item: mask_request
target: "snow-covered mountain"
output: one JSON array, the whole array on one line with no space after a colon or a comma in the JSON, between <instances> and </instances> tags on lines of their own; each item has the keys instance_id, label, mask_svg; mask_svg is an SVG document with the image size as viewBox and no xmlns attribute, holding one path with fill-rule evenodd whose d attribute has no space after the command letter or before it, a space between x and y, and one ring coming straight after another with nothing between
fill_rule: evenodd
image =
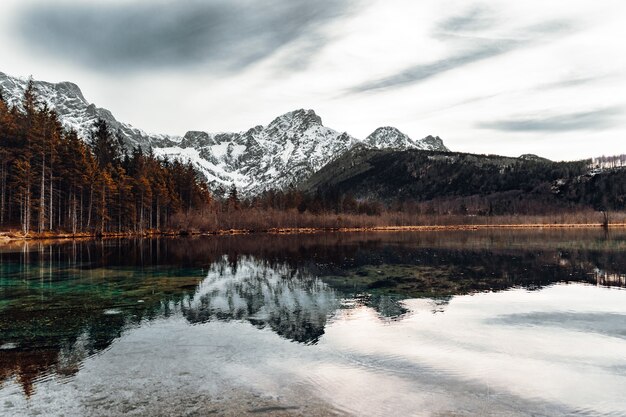
<instances>
[{"instance_id":1,"label":"snow-covered mountain","mask_svg":"<svg viewBox=\"0 0 626 417\"><path fill-rule=\"evenodd\" d=\"M257 126L244 132L234 133L209 134L204 132L188 132L177 146L154 148L155 155L190 160L207 178L211 184L226 186L234 184L245 194L253 194L271 188L281 188L296 184L314 173L336 155L340 155L358 141L346 133L341 133L323 126L320 118L311 110L297 110L278 117L266 126Z\"/></svg>"},{"instance_id":2,"label":"snow-covered mountain","mask_svg":"<svg viewBox=\"0 0 626 417\"><path fill-rule=\"evenodd\" d=\"M282 337L301 343L315 343L324 333L324 329L328 321L341 306L340 295L328 285L305 269L292 268L286 264L276 263L271 266L259 259L251 256L240 257L234 265L232 258L225 256L209 267L206 277L198 286L192 298L183 304L183 314L190 323L202 323L210 321L247 321L260 328L269 328Z\"/></svg>"},{"instance_id":3,"label":"snow-covered mountain","mask_svg":"<svg viewBox=\"0 0 626 417\"><path fill-rule=\"evenodd\" d=\"M125 142L130 146L140 146L147 148L155 144L176 142L180 139L174 136L154 134L149 134L129 124L117 121L109 110L97 107L86 100L77 84L69 82L51 83L43 81L34 81L35 88L40 102L57 112L64 127L76 130L81 138L88 138L95 121L99 118L104 119L113 130L120 133ZM0 72L0 90L5 100L11 105L20 106L24 91L28 83L28 79L12 77Z\"/></svg>"},{"instance_id":4,"label":"snow-covered mountain","mask_svg":"<svg viewBox=\"0 0 626 417\"><path fill-rule=\"evenodd\" d=\"M170 147L153 148L156 155L165 157L182 159L190 161L204 174L211 184L226 186L234 184L245 194L255 194L271 188L283 188L296 185L304 181L325 165L359 143L375 148L414 149L448 151L440 138L429 137L419 140L414 140L394 128L379 128L364 141L355 138L344 132L340 132L324 126L320 117L312 110L299 109L278 117L266 126L257 126L245 132L235 133L209 134L204 132L188 132L178 145Z\"/></svg>"},{"instance_id":5,"label":"snow-covered mountain","mask_svg":"<svg viewBox=\"0 0 626 417\"><path fill-rule=\"evenodd\" d=\"M428 136L420 140L414 140L394 127L380 127L365 139L365 144L375 148L387 148L399 150L414 149L437 151L449 151L443 143L442 139L438 137Z\"/></svg>"},{"instance_id":6,"label":"snow-covered mountain","mask_svg":"<svg viewBox=\"0 0 626 417\"><path fill-rule=\"evenodd\" d=\"M158 156L191 162L206 178L212 188L222 187L227 188L234 184L244 195L253 195L268 189L282 188L301 183L325 165L359 143L373 148L414 149L448 151L440 138L431 136L418 140L412 139L395 128L387 127L379 128L364 141L324 126L320 117L312 110L301 109L284 114L265 126L257 126L240 133L211 133L192 131L186 133L182 138L177 136L150 134L129 124L117 121L110 111L97 107L86 100L78 86L70 82L52 83L35 81L35 87L42 102L55 109L65 127L77 130L83 138L87 139L96 119L102 118L121 136L129 147L140 146L145 150L150 149ZM0 72L0 86L4 98L12 105L19 105L28 80L12 77Z\"/></svg>"}]
</instances>

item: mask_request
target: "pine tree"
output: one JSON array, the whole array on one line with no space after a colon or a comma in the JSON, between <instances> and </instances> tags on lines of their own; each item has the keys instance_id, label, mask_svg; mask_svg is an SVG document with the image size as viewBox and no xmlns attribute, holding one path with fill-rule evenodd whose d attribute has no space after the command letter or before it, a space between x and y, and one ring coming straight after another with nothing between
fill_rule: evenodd
<instances>
[{"instance_id":1,"label":"pine tree","mask_svg":"<svg viewBox=\"0 0 626 417\"><path fill-rule=\"evenodd\" d=\"M229 193L227 200L227 206L229 211L239 210L240 206L240 202L238 194L238 191L235 185L236 184L232 184L230 188Z\"/></svg>"},{"instance_id":2,"label":"pine tree","mask_svg":"<svg viewBox=\"0 0 626 417\"><path fill-rule=\"evenodd\" d=\"M188 214L194 211L202 214L210 202L210 194L205 184L199 177L192 165L158 159L151 152L145 153L138 147L130 155L124 151L120 137L111 134L105 121L97 120L88 145L80 139L75 131L64 131L55 112L38 103L33 81L27 87L21 105L10 108L0 98L0 225L20 224L23 234L29 234L34 225L39 232L56 228L74 233L85 230L91 230L101 234L111 231L158 229L167 224L172 213L183 211Z\"/></svg>"},{"instance_id":3,"label":"pine tree","mask_svg":"<svg viewBox=\"0 0 626 417\"><path fill-rule=\"evenodd\" d=\"M15 166L13 184L17 191L16 195L17 203L20 208L20 221L22 226L22 230L25 235L28 235L30 231L31 221L31 172L30 157L23 155L15 161Z\"/></svg>"},{"instance_id":4,"label":"pine tree","mask_svg":"<svg viewBox=\"0 0 626 417\"><path fill-rule=\"evenodd\" d=\"M120 164L122 153L119 141L110 132L107 122L102 119L98 119L95 123L94 130L91 136L91 145L92 151L100 168L103 169L110 165L113 166L117 166Z\"/></svg>"},{"instance_id":5,"label":"pine tree","mask_svg":"<svg viewBox=\"0 0 626 417\"><path fill-rule=\"evenodd\" d=\"M10 146L16 130L14 120L9 110L9 108L2 95L2 91L0 88L0 225L4 225L7 215L8 193L8 180L10 167L13 159L13 152Z\"/></svg>"}]
</instances>

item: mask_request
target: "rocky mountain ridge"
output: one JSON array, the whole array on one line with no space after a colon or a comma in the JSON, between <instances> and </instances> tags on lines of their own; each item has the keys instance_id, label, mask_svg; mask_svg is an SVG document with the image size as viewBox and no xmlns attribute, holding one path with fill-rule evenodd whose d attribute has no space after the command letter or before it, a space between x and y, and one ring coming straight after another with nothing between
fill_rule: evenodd
<instances>
[{"instance_id":1,"label":"rocky mountain ridge","mask_svg":"<svg viewBox=\"0 0 626 417\"><path fill-rule=\"evenodd\" d=\"M80 137L88 138L95 122L99 118L105 120L112 130L119 133L129 147L136 146L150 146L163 142L167 143L178 141L175 136L156 134L150 134L129 124L118 121L109 110L101 108L87 101L78 85L70 82L53 83L42 81L34 81L39 102L55 110L65 128L76 130ZM0 91L9 105L20 107L24 91L28 83L28 79L12 77L0 71Z\"/></svg>"},{"instance_id":2,"label":"rocky mountain ridge","mask_svg":"<svg viewBox=\"0 0 626 417\"><path fill-rule=\"evenodd\" d=\"M150 134L127 123L118 121L109 110L101 108L87 101L77 84L68 82L52 83L34 80L35 89L41 102L57 112L61 121L66 128L76 130L82 138L88 138L95 121L99 118L104 119L113 131L117 133L128 148L139 146L145 150L151 149L157 156L191 162L207 180L211 188L227 188L234 184L244 195L254 195L269 189L283 188L300 184L324 166L343 154L357 144L376 149L448 151L440 137L428 136L424 139L414 140L394 127L384 127L377 129L363 141L343 132L337 131L323 125L321 117L312 110L300 109L281 115L265 126L256 126L243 132L233 133L213 133L189 131L183 137L159 134ZM8 76L0 71L0 88L4 98L9 104L19 106L29 80Z\"/></svg>"},{"instance_id":3,"label":"rocky mountain ridge","mask_svg":"<svg viewBox=\"0 0 626 417\"><path fill-rule=\"evenodd\" d=\"M380 149L387 148L397 150L416 149L438 151L448 151L444 144L442 139L438 136L434 137L430 135L420 140L414 140L394 127L381 127L377 129L365 139L364 143L374 148Z\"/></svg>"}]
</instances>

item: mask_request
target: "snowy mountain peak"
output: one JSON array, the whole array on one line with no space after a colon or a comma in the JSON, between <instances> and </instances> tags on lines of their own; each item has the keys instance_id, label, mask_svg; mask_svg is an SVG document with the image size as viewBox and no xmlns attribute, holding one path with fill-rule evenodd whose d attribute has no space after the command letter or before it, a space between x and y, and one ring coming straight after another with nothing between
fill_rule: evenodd
<instances>
[{"instance_id":1,"label":"snowy mountain peak","mask_svg":"<svg viewBox=\"0 0 626 417\"><path fill-rule=\"evenodd\" d=\"M111 112L88 102L78 85L67 81L56 83L41 81L34 81L35 91L40 101L57 112L64 127L75 130L83 138L88 138L96 120L100 118L105 120L113 131L117 131L128 146L141 146L146 149L159 143L176 143L178 138L165 135L151 135L130 125L117 121ZM20 107L24 91L28 84L28 79L15 77L0 72L0 89L5 100L11 105Z\"/></svg>"},{"instance_id":2,"label":"snowy mountain peak","mask_svg":"<svg viewBox=\"0 0 626 417\"><path fill-rule=\"evenodd\" d=\"M384 148L388 148L401 150L412 149L426 150L443 151L448 151L439 137L428 136L420 140L414 140L396 128L387 126L377 129L365 139L365 143L372 147L381 149Z\"/></svg>"},{"instance_id":3,"label":"snowy mountain peak","mask_svg":"<svg viewBox=\"0 0 626 417\"><path fill-rule=\"evenodd\" d=\"M71 112L73 107L82 107L87 108L89 104L84 97L82 92L76 84L69 82L52 83L39 81L34 81L35 88L38 94L39 100L55 110L59 113ZM11 105L20 107L23 94L29 82L29 78L21 78L11 77L4 73L0 72L0 88L6 101Z\"/></svg>"},{"instance_id":4,"label":"snowy mountain peak","mask_svg":"<svg viewBox=\"0 0 626 417\"><path fill-rule=\"evenodd\" d=\"M188 131L183 137L180 143L180 146L185 148L190 147L196 147L210 145L214 145L215 143L209 134L205 132L199 131Z\"/></svg>"},{"instance_id":5,"label":"snowy mountain peak","mask_svg":"<svg viewBox=\"0 0 626 417\"><path fill-rule=\"evenodd\" d=\"M291 139L297 139L301 136L311 136L304 133L308 131L314 135L316 131L320 131L325 129L322 123L322 119L312 110L299 109L282 115L273 120L267 127L268 139L284 144Z\"/></svg>"},{"instance_id":6,"label":"snowy mountain peak","mask_svg":"<svg viewBox=\"0 0 626 417\"><path fill-rule=\"evenodd\" d=\"M321 118L312 110L300 109L281 115L265 126L256 126L244 132L214 134L202 132L188 132L178 146L154 147L156 155L192 162L215 189L219 186L226 188L234 183L244 195L256 194L271 188L282 188L297 184L311 175L331 160L351 148L358 140L347 134L323 126Z\"/></svg>"},{"instance_id":7,"label":"snowy mountain peak","mask_svg":"<svg viewBox=\"0 0 626 417\"><path fill-rule=\"evenodd\" d=\"M55 84L50 84L51 87L56 89L60 95L72 96L77 98L84 103L88 103L83 94L79 86L71 82L66 81Z\"/></svg>"},{"instance_id":8,"label":"snowy mountain peak","mask_svg":"<svg viewBox=\"0 0 626 417\"><path fill-rule=\"evenodd\" d=\"M64 126L76 130L82 138L88 138L95 122L99 118L104 119L113 131L120 135L128 146L141 146L144 150L151 149L158 156L190 162L207 180L212 189L227 188L234 184L243 195L254 195L269 189L283 188L298 184L357 144L370 147L400 149L447 150L440 138L431 136L415 141L395 128L385 127L378 129L363 142L344 132L340 132L324 126L320 117L313 110L299 109L281 115L265 126L256 126L240 133L210 133L199 131L189 131L183 137L149 134L128 124L117 121L111 112L88 102L77 85L69 82L53 83L35 81L35 89L40 99L57 112ZM6 100L13 105L19 105L28 81L0 73L0 87Z\"/></svg>"},{"instance_id":9,"label":"snowy mountain peak","mask_svg":"<svg viewBox=\"0 0 626 417\"><path fill-rule=\"evenodd\" d=\"M369 145L376 148L383 148L406 149L410 147L413 142L408 136L396 128L387 126L388 127L381 127L376 130L366 138L365 142Z\"/></svg>"},{"instance_id":10,"label":"snowy mountain peak","mask_svg":"<svg viewBox=\"0 0 626 417\"><path fill-rule=\"evenodd\" d=\"M306 129L315 126L322 126L322 120L313 110L297 109L299 110L292 111L282 115L273 120L268 127L270 128L291 129Z\"/></svg>"},{"instance_id":11,"label":"snowy mountain peak","mask_svg":"<svg viewBox=\"0 0 626 417\"><path fill-rule=\"evenodd\" d=\"M449 150L444 144L443 140L438 136L427 135L428 136L418 141L423 147L422 149L427 150L449 152Z\"/></svg>"}]
</instances>

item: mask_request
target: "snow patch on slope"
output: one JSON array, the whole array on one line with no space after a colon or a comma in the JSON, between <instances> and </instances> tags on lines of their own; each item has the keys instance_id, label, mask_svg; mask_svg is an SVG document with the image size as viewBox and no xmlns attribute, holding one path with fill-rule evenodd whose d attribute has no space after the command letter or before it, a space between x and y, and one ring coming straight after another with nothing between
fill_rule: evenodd
<instances>
[{"instance_id":1,"label":"snow patch on slope","mask_svg":"<svg viewBox=\"0 0 626 417\"><path fill-rule=\"evenodd\" d=\"M233 184L239 188L246 188L248 179L236 172L227 172L224 167L213 163L201 157L199 151L193 148L167 147L165 148L153 148L154 155L163 159L176 160L183 163L190 163L211 183L224 184Z\"/></svg>"},{"instance_id":2,"label":"snow patch on slope","mask_svg":"<svg viewBox=\"0 0 626 417\"><path fill-rule=\"evenodd\" d=\"M129 124L118 122L109 110L99 108L87 101L79 87L75 83L67 82L52 83L41 81L34 81L34 86L39 102L56 111L64 128L74 130L84 139L89 138L95 122L99 118L104 119L115 133L120 135L128 146L141 146L146 149L159 144L174 144L181 141L181 137L159 134L150 134ZM6 102L12 106L21 107L24 92L27 87L29 80L24 78L12 77L0 72L0 89Z\"/></svg>"},{"instance_id":3,"label":"snow patch on slope","mask_svg":"<svg viewBox=\"0 0 626 417\"><path fill-rule=\"evenodd\" d=\"M440 137L428 136L419 140L414 140L396 128L392 127L381 127L376 130L366 138L365 143L370 146L379 149L386 148L400 150L413 149L433 151L448 151Z\"/></svg>"},{"instance_id":4,"label":"snow patch on slope","mask_svg":"<svg viewBox=\"0 0 626 417\"><path fill-rule=\"evenodd\" d=\"M139 146L145 150L152 149L156 156L192 163L208 182L211 188L237 186L243 195L255 195L269 189L282 189L298 184L357 144L378 148L435 150L447 151L440 138L431 136L418 140L412 139L397 129L390 127L379 128L365 140L359 140L349 135L324 126L321 118L312 110L300 109L281 115L265 126L256 126L244 132L232 133L210 133L190 130L183 137L149 134L128 124L117 121L110 111L97 107L86 100L78 86L70 82L52 83L35 81L35 88L42 101L55 110L66 129L75 129L82 138L89 139L95 120L103 118L115 132L120 135L129 148ZM0 72L0 87L6 100L12 105L19 106L28 80L8 76Z\"/></svg>"}]
</instances>

